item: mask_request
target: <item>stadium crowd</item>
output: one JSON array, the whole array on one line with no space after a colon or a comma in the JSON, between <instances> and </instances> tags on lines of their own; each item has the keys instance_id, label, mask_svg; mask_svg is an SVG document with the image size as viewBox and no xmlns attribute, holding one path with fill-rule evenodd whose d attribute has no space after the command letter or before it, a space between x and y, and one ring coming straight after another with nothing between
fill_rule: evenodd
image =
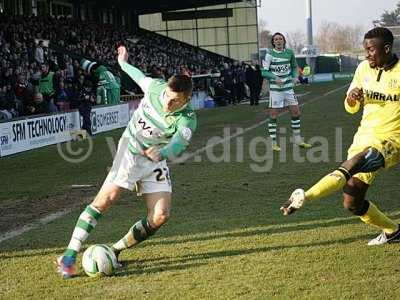
<instances>
[{"instance_id":1,"label":"stadium crowd","mask_svg":"<svg viewBox=\"0 0 400 300\"><path fill-rule=\"evenodd\" d=\"M175 74L195 75L221 71L221 77L215 85L215 96L227 103L235 103L245 96L245 83L254 82L248 78L255 76L248 65L239 65L224 57L144 30L134 35L111 25L80 21L63 17L8 16L1 14L0 23L0 120L7 120L15 117L36 114L49 113L69 109L78 108L82 101L89 101L94 105L98 102L96 98L96 83L80 66L78 55L104 63L122 82L122 93L141 93L140 88L127 80L117 67L115 46L123 40L131 52L129 63L138 67L145 73L153 77L168 78ZM55 46L49 48L48 41ZM218 92L218 86L223 87Z\"/></svg>"}]
</instances>

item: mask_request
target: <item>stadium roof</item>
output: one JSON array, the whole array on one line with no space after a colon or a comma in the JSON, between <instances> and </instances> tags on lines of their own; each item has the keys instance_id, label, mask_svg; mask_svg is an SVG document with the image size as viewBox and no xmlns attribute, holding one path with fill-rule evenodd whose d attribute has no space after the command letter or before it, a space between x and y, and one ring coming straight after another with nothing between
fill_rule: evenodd
<instances>
[{"instance_id":1,"label":"stadium roof","mask_svg":"<svg viewBox=\"0 0 400 300\"><path fill-rule=\"evenodd\" d=\"M242 2L244 0L187 0L183 1L159 0L149 0L145 1L129 0L116 0L112 1L104 0L100 0L94 1L88 0L88 2L94 2L98 5L104 7L113 7L130 8L135 10L139 14L153 13L172 10L186 9L198 7L216 5L228 3Z\"/></svg>"}]
</instances>

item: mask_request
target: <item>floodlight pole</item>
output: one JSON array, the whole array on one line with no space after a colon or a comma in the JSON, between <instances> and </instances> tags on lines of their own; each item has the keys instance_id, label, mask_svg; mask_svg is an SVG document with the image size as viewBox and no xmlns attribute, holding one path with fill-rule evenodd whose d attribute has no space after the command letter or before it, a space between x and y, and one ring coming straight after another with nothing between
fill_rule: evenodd
<instances>
[{"instance_id":1,"label":"floodlight pole","mask_svg":"<svg viewBox=\"0 0 400 300\"><path fill-rule=\"evenodd\" d=\"M311 0L306 0L306 16L307 34L307 44L308 46L312 46L313 45L313 41L312 22L312 5Z\"/></svg>"},{"instance_id":2,"label":"floodlight pole","mask_svg":"<svg viewBox=\"0 0 400 300\"><path fill-rule=\"evenodd\" d=\"M306 14L306 18L307 36L306 57L306 61L309 66L310 66L312 71L314 71L314 65L315 63L311 58L312 55L315 54L315 48L313 44L313 40L312 19L312 0L305 0Z\"/></svg>"}]
</instances>

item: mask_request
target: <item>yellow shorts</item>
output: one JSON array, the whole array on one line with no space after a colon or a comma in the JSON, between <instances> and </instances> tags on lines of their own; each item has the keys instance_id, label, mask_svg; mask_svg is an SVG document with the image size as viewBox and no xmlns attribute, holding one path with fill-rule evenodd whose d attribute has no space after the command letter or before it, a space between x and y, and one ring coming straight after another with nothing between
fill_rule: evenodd
<instances>
[{"instance_id":1,"label":"yellow shorts","mask_svg":"<svg viewBox=\"0 0 400 300\"><path fill-rule=\"evenodd\" d=\"M352 144L348 150L348 154L347 159L349 159L368 148L372 147L376 149L383 155L385 162L385 170L399 163L400 161L400 135L395 135L383 137L372 135L359 134L357 133L354 137ZM378 171L373 172L365 173L359 173L354 176L370 186L376 176Z\"/></svg>"}]
</instances>

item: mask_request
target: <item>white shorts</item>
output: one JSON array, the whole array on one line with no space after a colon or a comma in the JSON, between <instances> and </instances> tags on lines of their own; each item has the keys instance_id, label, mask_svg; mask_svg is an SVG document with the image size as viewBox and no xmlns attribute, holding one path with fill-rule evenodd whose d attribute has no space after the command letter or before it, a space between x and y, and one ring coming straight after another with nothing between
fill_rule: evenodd
<instances>
[{"instance_id":1,"label":"white shorts","mask_svg":"<svg viewBox=\"0 0 400 300\"><path fill-rule=\"evenodd\" d=\"M271 108L282 108L293 105L298 105L297 97L296 96L294 92L294 90L290 90L281 92L277 91L270 91L270 95L269 106Z\"/></svg>"},{"instance_id":2,"label":"white shorts","mask_svg":"<svg viewBox=\"0 0 400 300\"><path fill-rule=\"evenodd\" d=\"M169 169L165 160L158 162L154 162L147 158L141 155L131 153L128 148L128 143L122 143L122 139L121 139L112 167L104 183L112 183L126 189L133 190L136 188L138 195L150 193L163 192L172 192L172 188L171 183Z\"/></svg>"}]
</instances>

